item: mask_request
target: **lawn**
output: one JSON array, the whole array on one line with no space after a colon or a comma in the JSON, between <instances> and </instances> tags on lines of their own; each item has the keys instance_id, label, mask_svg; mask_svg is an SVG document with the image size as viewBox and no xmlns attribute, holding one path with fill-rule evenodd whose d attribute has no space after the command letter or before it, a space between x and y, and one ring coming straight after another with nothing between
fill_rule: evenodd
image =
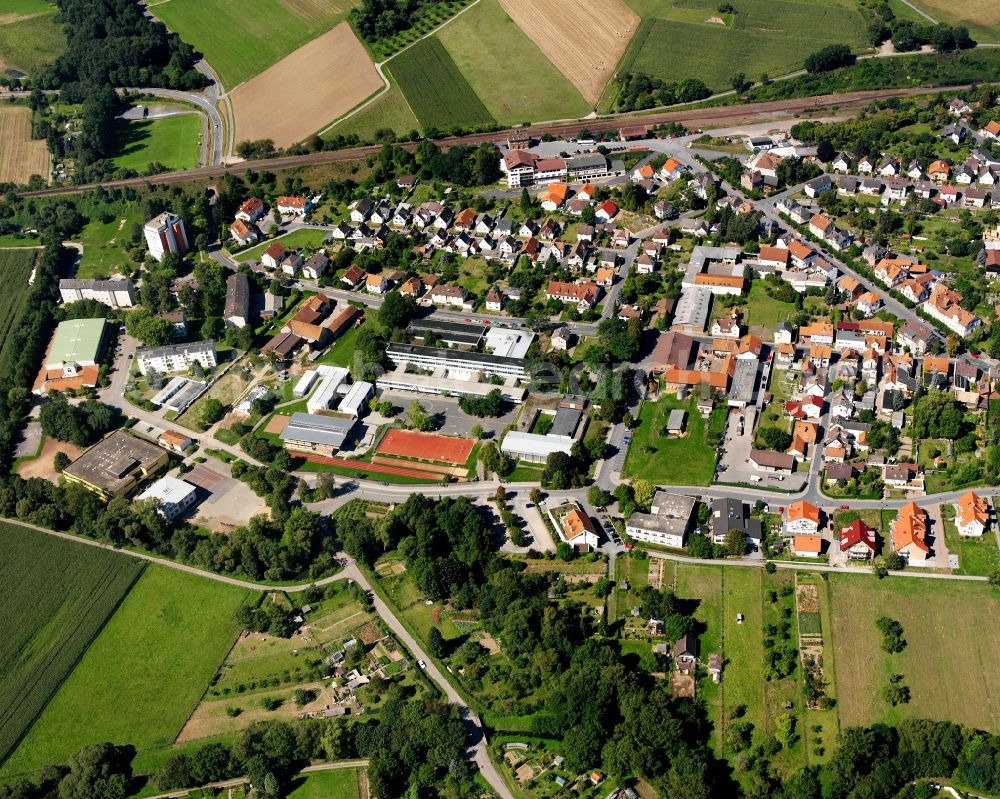
<instances>
[{"instance_id":1,"label":"lawn","mask_svg":"<svg viewBox=\"0 0 1000 799\"><path fill-rule=\"evenodd\" d=\"M5 633L0 641L0 761L10 752L72 669L141 573L142 561L80 544L76 544L18 526L0 523L0 584L4 589L4 600L0 605L0 624Z\"/></svg>"},{"instance_id":2,"label":"lawn","mask_svg":"<svg viewBox=\"0 0 1000 799\"><path fill-rule=\"evenodd\" d=\"M7 346L13 342L10 334L20 321L27 307L31 289L27 284L37 253L33 250L0 250L0 271L9 287L0 300L0 343L0 358L4 355Z\"/></svg>"},{"instance_id":3,"label":"lawn","mask_svg":"<svg viewBox=\"0 0 1000 799\"><path fill-rule=\"evenodd\" d=\"M312 773L294 778L291 782L291 792L287 794L289 799L327 799L332 796L341 799L358 799L361 795L359 788L360 770L353 768L346 768Z\"/></svg>"},{"instance_id":4,"label":"lawn","mask_svg":"<svg viewBox=\"0 0 1000 799\"><path fill-rule=\"evenodd\" d=\"M354 354L356 341L360 331L365 326L363 325L352 327L343 333L322 355L316 362L320 364L329 364L342 367L350 367Z\"/></svg>"},{"instance_id":5,"label":"lawn","mask_svg":"<svg viewBox=\"0 0 1000 799\"><path fill-rule=\"evenodd\" d=\"M1000 596L986 584L893 577L879 582L868 575L835 575L830 576L834 656L837 662L836 683L841 727L881 722L894 723L903 718L929 718L947 720L987 730L1000 731L1000 683L988 677L991 666L1000 656L1000 634L995 625L983 623L1000 612ZM884 613L902 624L907 645L902 653L890 656L880 648L881 637L875 627L875 619ZM910 703L892 708L878 696L892 673L901 673L912 694Z\"/></svg>"},{"instance_id":6,"label":"lawn","mask_svg":"<svg viewBox=\"0 0 1000 799\"><path fill-rule=\"evenodd\" d=\"M66 41L62 28L54 22L55 7L51 4L40 0L7 0L2 7L2 16L13 15L7 24L0 24L0 66L12 68L30 75L53 62L66 49Z\"/></svg>"},{"instance_id":7,"label":"lawn","mask_svg":"<svg viewBox=\"0 0 1000 799\"><path fill-rule=\"evenodd\" d=\"M356 135L363 142L376 140L376 135L388 130L395 134L392 138L403 137L411 131L419 130L420 124L408 104L397 83L392 82L389 90L368 107L325 132L326 136L347 135Z\"/></svg>"},{"instance_id":8,"label":"lawn","mask_svg":"<svg viewBox=\"0 0 1000 799\"><path fill-rule=\"evenodd\" d=\"M794 304L782 302L768 295L766 283L762 280L754 280L748 293L741 301L740 306L744 311L743 324L747 325L752 333L767 341L773 340L773 333L779 321L786 321L800 312ZM712 311L712 320L728 315L729 309L719 303L714 303Z\"/></svg>"},{"instance_id":9,"label":"lawn","mask_svg":"<svg viewBox=\"0 0 1000 799\"><path fill-rule=\"evenodd\" d=\"M151 11L184 40L203 53L207 61L220 76L228 92L306 43L329 30L346 18L348 12L355 3L350 0L313 0L307 3L296 3L291 0L257 0L250 14L240 5L227 0L167 0L151 4Z\"/></svg>"},{"instance_id":10,"label":"lawn","mask_svg":"<svg viewBox=\"0 0 1000 799\"><path fill-rule=\"evenodd\" d=\"M482 0L445 27L437 35L458 68L495 119L508 125L528 120L546 120L583 116L591 109L578 90L555 67L500 6L499 0Z\"/></svg>"},{"instance_id":11,"label":"lawn","mask_svg":"<svg viewBox=\"0 0 1000 799\"><path fill-rule=\"evenodd\" d=\"M121 122L119 133L119 152L112 160L116 167L144 172L151 164L161 164L170 170L188 169L197 166L199 159L199 136L202 125L201 117L196 114L180 114L176 116Z\"/></svg>"},{"instance_id":12,"label":"lawn","mask_svg":"<svg viewBox=\"0 0 1000 799\"><path fill-rule=\"evenodd\" d=\"M964 537L958 534L954 521L954 508L950 505L941 505L945 542L949 552L959 557L959 568L955 573L962 574L988 576L994 572L1000 564L1000 552L998 552L996 536L992 528L988 529L982 537Z\"/></svg>"},{"instance_id":13,"label":"lawn","mask_svg":"<svg viewBox=\"0 0 1000 799\"><path fill-rule=\"evenodd\" d=\"M242 262L248 262L257 261L266 250L275 242L281 243L286 250L300 249L315 250L322 247L329 233L325 230L320 229L300 228L285 235L274 238L247 250L238 253L235 257Z\"/></svg>"},{"instance_id":14,"label":"lawn","mask_svg":"<svg viewBox=\"0 0 1000 799\"><path fill-rule=\"evenodd\" d=\"M625 460L624 473L630 476L640 476L657 484L694 485L709 485L713 477L716 452L705 443L705 421L697 410L695 396L683 402L672 395L655 402L644 402L639 419L639 425L632 433L633 439ZM682 408L687 410L687 431L681 438L670 438L661 434L666 425L670 410Z\"/></svg>"},{"instance_id":15,"label":"lawn","mask_svg":"<svg viewBox=\"0 0 1000 799\"><path fill-rule=\"evenodd\" d=\"M102 279L119 272L129 273L137 266L129 261L125 247L131 243L132 229L134 225L141 235L142 220L138 208L131 209L126 216L105 222L95 219L84 226L78 239L84 248L82 260L75 276L81 279Z\"/></svg>"},{"instance_id":16,"label":"lawn","mask_svg":"<svg viewBox=\"0 0 1000 799\"><path fill-rule=\"evenodd\" d=\"M239 632L233 613L249 597L246 591L163 567L151 566L145 572L2 769L5 776L29 771L47 763L61 763L87 743L106 741L134 744L139 750L170 745L195 707Z\"/></svg>"},{"instance_id":17,"label":"lawn","mask_svg":"<svg viewBox=\"0 0 1000 799\"><path fill-rule=\"evenodd\" d=\"M786 0L734 0L730 5L737 11L726 25L707 23L707 19L719 16L717 3L706 0L681 0L654 2L644 0L642 12L657 14L641 23L619 67L618 73L643 73L669 81L698 78L715 91L729 90L731 77L739 71L755 81L764 73L774 77L800 69L806 56L828 44L847 44L857 51L868 49L864 40L864 22L860 14L850 7Z\"/></svg>"},{"instance_id":18,"label":"lawn","mask_svg":"<svg viewBox=\"0 0 1000 799\"><path fill-rule=\"evenodd\" d=\"M458 127L464 128L489 125L495 121L438 38L431 36L397 55L387 64L387 68L398 83L408 103L425 131L432 128L445 131Z\"/></svg>"}]
</instances>

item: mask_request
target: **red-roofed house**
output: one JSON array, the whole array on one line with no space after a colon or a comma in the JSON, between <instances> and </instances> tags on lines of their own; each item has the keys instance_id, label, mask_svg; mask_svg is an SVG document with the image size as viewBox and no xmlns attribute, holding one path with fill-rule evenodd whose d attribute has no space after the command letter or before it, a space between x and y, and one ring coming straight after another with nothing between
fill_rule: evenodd
<instances>
[{"instance_id":1,"label":"red-roofed house","mask_svg":"<svg viewBox=\"0 0 1000 799\"><path fill-rule=\"evenodd\" d=\"M876 555L876 541L874 532L861 519L857 519L840 529L840 551L850 560L870 560Z\"/></svg>"}]
</instances>

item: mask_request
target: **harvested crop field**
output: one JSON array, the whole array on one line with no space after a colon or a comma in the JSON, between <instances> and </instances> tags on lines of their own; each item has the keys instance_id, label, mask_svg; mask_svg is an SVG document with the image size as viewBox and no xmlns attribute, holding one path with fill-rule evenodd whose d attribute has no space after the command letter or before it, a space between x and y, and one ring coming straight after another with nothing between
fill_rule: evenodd
<instances>
[{"instance_id":1,"label":"harvested crop field","mask_svg":"<svg viewBox=\"0 0 1000 799\"><path fill-rule=\"evenodd\" d=\"M0 623L5 633L0 640L0 759L6 757L58 688L142 571L144 565L135 559L60 539L16 525L0 524L0 583L4 588L4 600L0 605Z\"/></svg>"},{"instance_id":2,"label":"harvested crop field","mask_svg":"<svg viewBox=\"0 0 1000 799\"><path fill-rule=\"evenodd\" d=\"M474 445L472 440L394 429L387 432L378 449L379 454L392 455L422 460L462 465L466 463Z\"/></svg>"},{"instance_id":3,"label":"harvested crop field","mask_svg":"<svg viewBox=\"0 0 1000 799\"><path fill-rule=\"evenodd\" d=\"M1000 5L994 0L963 0L959 2L952 0L914 0L913 5L929 14L937 20L953 24L962 24L967 25L973 38L983 43L1000 41Z\"/></svg>"},{"instance_id":4,"label":"harvested crop field","mask_svg":"<svg viewBox=\"0 0 1000 799\"><path fill-rule=\"evenodd\" d=\"M277 147L286 147L307 137L350 110L382 87L383 83L369 56L347 23L343 23L296 50L254 78L236 88L230 95L236 119L236 141L272 139Z\"/></svg>"},{"instance_id":5,"label":"harvested crop field","mask_svg":"<svg viewBox=\"0 0 1000 799\"><path fill-rule=\"evenodd\" d=\"M570 80L588 102L596 104L627 48L640 22L639 17L620 0L501 0L502 7L558 69Z\"/></svg>"},{"instance_id":6,"label":"harvested crop field","mask_svg":"<svg viewBox=\"0 0 1000 799\"><path fill-rule=\"evenodd\" d=\"M49 156L45 140L31 140L31 111L28 107L11 106L0 108L0 182L26 183L32 175L37 174L47 179L49 172Z\"/></svg>"},{"instance_id":7,"label":"harvested crop field","mask_svg":"<svg viewBox=\"0 0 1000 799\"><path fill-rule=\"evenodd\" d=\"M441 42L437 37L430 37L419 42L389 61L388 68L400 87L411 109L423 127L447 131L455 127L471 127L494 123L493 118Z\"/></svg>"}]
</instances>

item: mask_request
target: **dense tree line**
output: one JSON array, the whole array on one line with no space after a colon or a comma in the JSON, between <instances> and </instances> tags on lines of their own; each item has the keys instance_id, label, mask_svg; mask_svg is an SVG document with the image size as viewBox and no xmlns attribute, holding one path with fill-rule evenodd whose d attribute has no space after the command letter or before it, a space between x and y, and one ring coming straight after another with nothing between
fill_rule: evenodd
<instances>
[{"instance_id":1,"label":"dense tree line","mask_svg":"<svg viewBox=\"0 0 1000 799\"><path fill-rule=\"evenodd\" d=\"M76 405L71 405L62 394L57 394L51 401L41 407L39 416L42 432L47 436L62 441L68 441L79 447L85 447L94 443L121 422L121 416L118 410L96 400L88 399Z\"/></svg>"},{"instance_id":2,"label":"dense tree line","mask_svg":"<svg viewBox=\"0 0 1000 799\"><path fill-rule=\"evenodd\" d=\"M841 67L850 65L855 62L855 58L850 49L847 45L838 44L825 47L807 57L804 63L805 68L808 73L815 73L829 71Z\"/></svg>"},{"instance_id":3,"label":"dense tree line","mask_svg":"<svg viewBox=\"0 0 1000 799\"><path fill-rule=\"evenodd\" d=\"M624 112L695 101L711 96L712 92L701 80L690 78L675 82L665 80L640 72L628 72L614 79L617 89L614 99L614 110Z\"/></svg>"},{"instance_id":4,"label":"dense tree line","mask_svg":"<svg viewBox=\"0 0 1000 799\"><path fill-rule=\"evenodd\" d=\"M207 85L207 79L193 68L198 55L176 35L168 32L163 24L144 13L144 8L135 0L54 0L59 9L57 21L62 24L67 40L67 49L55 62L36 77L35 82L45 88L57 88L83 84L85 92L100 86L125 87L163 86L178 89L199 89Z\"/></svg>"}]
</instances>

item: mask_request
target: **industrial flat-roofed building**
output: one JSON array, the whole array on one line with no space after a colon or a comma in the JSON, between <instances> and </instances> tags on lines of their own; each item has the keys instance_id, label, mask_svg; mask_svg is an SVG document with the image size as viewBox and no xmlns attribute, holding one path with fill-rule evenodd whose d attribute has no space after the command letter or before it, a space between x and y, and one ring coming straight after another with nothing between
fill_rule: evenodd
<instances>
[{"instance_id":1,"label":"industrial flat-roofed building","mask_svg":"<svg viewBox=\"0 0 1000 799\"><path fill-rule=\"evenodd\" d=\"M485 339L485 346L487 350L495 355L503 357L520 358L525 358L536 334L529 331L522 331L511 328L493 327L488 330Z\"/></svg>"},{"instance_id":2,"label":"industrial flat-roofed building","mask_svg":"<svg viewBox=\"0 0 1000 799\"><path fill-rule=\"evenodd\" d=\"M33 385L34 393L42 395L51 390L62 391L96 386L99 375L98 361L104 343L107 327L104 319L74 319L61 322L55 330L40 370Z\"/></svg>"},{"instance_id":3,"label":"industrial flat-roofed building","mask_svg":"<svg viewBox=\"0 0 1000 799\"><path fill-rule=\"evenodd\" d=\"M135 303L135 297L134 286L130 280L97 280L63 279L58 282L62 303L70 303L83 300L94 300L115 309L132 307Z\"/></svg>"},{"instance_id":4,"label":"industrial flat-roofed building","mask_svg":"<svg viewBox=\"0 0 1000 799\"><path fill-rule=\"evenodd\" d=\"M760 362L755 359L742 358L737 359L728 396L728 403L729 407L744 408L753 402L757 388Z\"/></svg>"},{"instance_id":5,"label":"industrial flat-roofed building","mask_svg":"<svg viewBox=\"0 0 1000 799\"><path fill-rule=\"evenodd\" d=\"M487 330L483 325L440 320L429 317L411 321L407 328L407 333L414 337L422 340L426 338L426 334L430 333L441 342L450 346L463 346L476 347L481 343Z\"/></svg>"},{"instance_id":6,"label":"industrial flat-roofed building","mask_svg":"<svg viewBox=\"0 0 1000 799\"><path fill-rule=\"evenodd\" d=\"M192 404L207 388L207 383L200 381L195 381L179 376L173 378L150 400L153 404L179 414Z\"/></svg>"},{"instance_id":7,"label":"industrial flat-roofed building","mask_svg":"<svg viewBox=\"0 0 1000 799\"><path fill-rule=\"evenodd\" d=\"M436 395L485 397L494 389L499 389L503 398L518 404L524 401L527 390L516 385L517 378L507 378L502 386L483 381L480 373L472 373L464 378L450 376L448 370L441 368L437 369L430 375L407 372L406 365L402 365L376 379L380 390L408 391Z\"/></svg>"},{"instance_id":8,"label":"industrial flat-roofed building","mask_svg":"<svg viewBox=\"0 0 1000 799\"><path fill-rule=\"evenodd\" d=\"M215 347L211 340L158 347L142 348L138 349L135 356L140 373L144 375L151 370L164 374L189 370L194 363L199 363L205 370L213 368L218 364Z\"/></svg>"},{"instance_id":9,"label":"industrial flat-roofed building","mask_svg":"<svg viewBox=\"0 0 1000 799\"><path fill-rule=\"evenodd\" d=\"M513 458L533 463L545 463L549 455L555 452L570 454L574 440L568 437L537 434L512 430L506 434L501 444L501 451Z\"/></svg>"},{"instance_id":10,"label":"industrial flat-roofed building","mask_svg":"<svg viewBox=\"0 0 1000 799\"><path fill-rule=\"evenodd\" d=\"M97 493L105 499L126 495L151 475L166 465L169 458L167 451L151 443L146 442L120 431L115 431L84 452L62 472L67 481L80 484Z\"/></svg>"},{"instance_id":11,"label":"industrial flat-roofed building","mask_svg":"<svg viewBox=\"0 0 1000 799\"><path fill-rule=\"evenodd\" d=\"M291 417L280 435L284 446L289 451L331 457L340 450L356 425L356 419L315 415L296 411Z\"/></svg>"},{"instance_id":12,"label":"industrial flat-roofed building","mask_svg":"<svg viewBox=\"0 0 1000 799\"><path fill-rule=\"evenodd\" d=\"M165 475L153 483L137 496L136 500L152 500L156 503L157 509L166 519L172 520L182 514L195 503L197 496L196 487L182 480L169 475Z\"/></svg>"},{"instance_id":13,"label":"industrial flat-roofed building","mask_svg":"<svg viewBox=\"0 0 1000 799\"><path fill-rule=\"evenodd\" d=\"M398 365L412 365L431 370L443 368L465 372L479 372L487 376L513 377L522 378L526 376L526 360L519 358L502 357L495 355L396 343L388 345L386 353L389 360Z\"/></svg>"}]
</instances>

